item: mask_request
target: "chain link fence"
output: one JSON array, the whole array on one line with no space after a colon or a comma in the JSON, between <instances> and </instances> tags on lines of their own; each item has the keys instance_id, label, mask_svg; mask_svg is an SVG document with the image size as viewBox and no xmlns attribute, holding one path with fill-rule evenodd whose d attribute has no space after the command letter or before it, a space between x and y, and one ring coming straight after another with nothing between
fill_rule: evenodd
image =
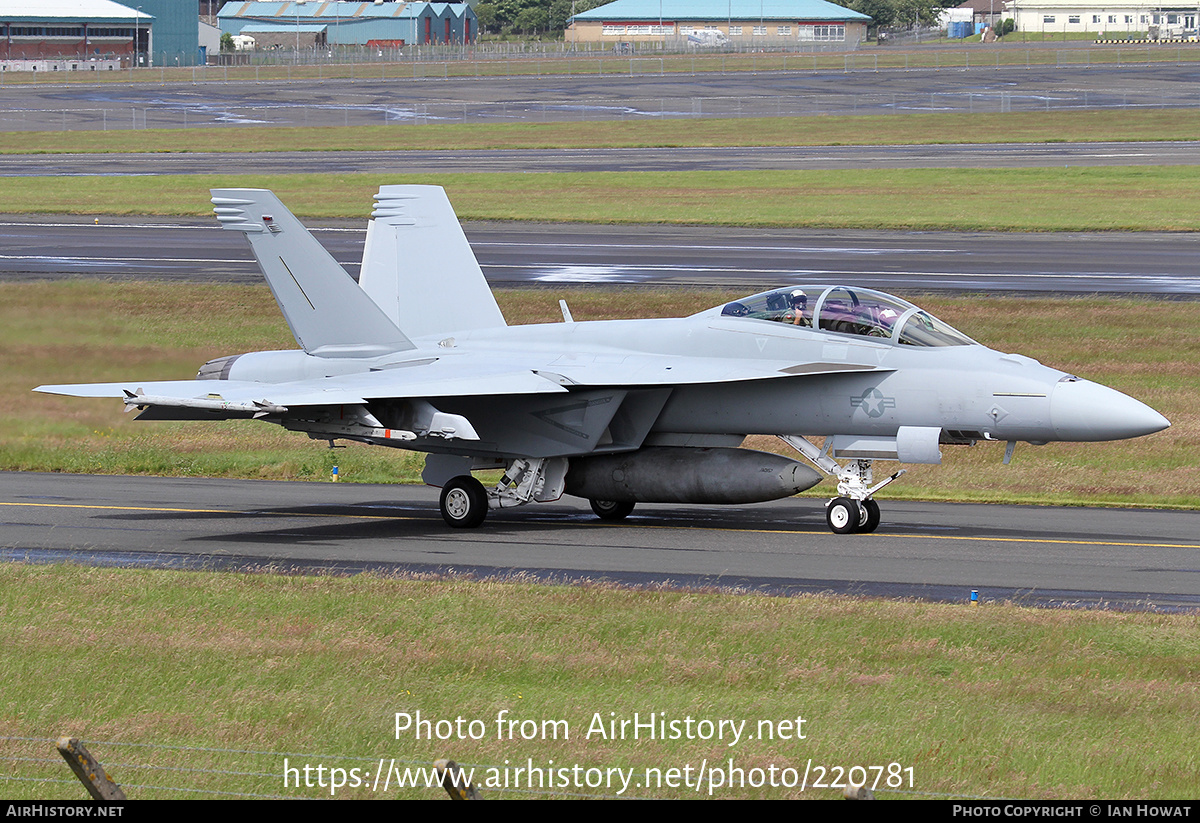
<instances>
[{"instance_id":1,"label":"chain link fence","mask_svg":"<svg viewBox=\"0 0 1200 823\"><path fill-rule=\"evenodd\" d=\"M1200 60L1200 47L1111 47L977 51L940 49L905 52L776 53L639 56L568 52L555 57L546 50L531 51L525 43L518 50L489 52L495 59L448 60L414 59L404 62L223 65L177 69L157 68L112 72L119 77L97 77L98 72L62 72L50 79L0 71L0 89L101 87L104 79L133 79L152 104L121 104L119 94L110 95L116 104L55 108L12 105L0 108L0 131L67 131L230 126L345 126L447 123L545 122L876 114L923 112L979 113L1092 109L1200 108L1200 90L1187 83L1159 84L1152 90L1078 88L1056 83L1004 90L960 90L917 92L772 94L728 96L582 96L565 91L543 91L537 99L494 102L404 102L406 82L478 77L579 76L675 77L725 72L878 73L911 71L988 72L1038 67L1077 68L1094 66L1148 68L1166 64L1193 65ZM326 81L375 83L393 84L395 103L313 102L244 103L215 94L208 100L187 90L191 86L221 87L247 83L304 85ZM429 47L425 59L440 56L456 47ZM157 84L164 86L163 94L144 93Z\"/></svg>"},{"instance_id":2,"label":"chain link fence","mask_svg":"<svg viewBox=\"0 0 1200 823\"><path fill-rule=\"evenodd\" d=\"M839 115L929 112L990 113L1095 109L1169 109L1200 108L1200 90L1181 90L1150 95L1118 91L1060 91L1040 93L1008 91L852 94L618 98L588 98L494 102L460 102L371 105L346 103L243 105L169 103L151 106L56 109L0 109L0 131L92 131L238 126L319 126L416 125L445 123L553 122Z\"/></svg>"}]
</instances>

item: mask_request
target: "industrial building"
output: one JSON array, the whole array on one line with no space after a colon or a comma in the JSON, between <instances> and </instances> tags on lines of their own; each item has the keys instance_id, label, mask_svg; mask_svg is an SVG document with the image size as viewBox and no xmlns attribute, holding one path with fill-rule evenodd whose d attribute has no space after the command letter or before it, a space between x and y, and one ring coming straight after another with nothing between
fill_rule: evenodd
<instances>
[{"instance_id":1,"label":"industrial building","mask_svg":"<svg viewBox=\"0 0 1200 823\"><path fill-rule=\"evenodd\" d=\"M139 0L131 6L107 0L0 0L0 59L6 70L80 70L126 66L132 61L139 65L194 65L201 60L199 45L199 0Z\"/></svg>"},{"instance_id":2,"label":"industrial building","mask_svg":"<svg viewBox=\"0 0 1200 823\"><path fill-rule=\"evenodd\" d=\"M225 4L218 15L221 31L235 36L253 37L256 49L273 48L311 49L337 45L397 47L408 44L457 44L474 42L478 35L477 19L473 10L465 3L347 2L343 0L237 0Z\"/></svg>"},{"instance_id":3,"label":"industrial building","mask_svg":"<svg viewBox=\"0 0 1200 823\"><path fill-rule=\"evenodd\" d=\"M725 45L738 46L821 46L852 47L865 40L870 17L823 0L661 0L616 0L608 4L570 17L565 35L568 42L616 44L624 42L641 43L659 42L672 49L688 44L700 48Z\"/></svg>"}]
</instances>

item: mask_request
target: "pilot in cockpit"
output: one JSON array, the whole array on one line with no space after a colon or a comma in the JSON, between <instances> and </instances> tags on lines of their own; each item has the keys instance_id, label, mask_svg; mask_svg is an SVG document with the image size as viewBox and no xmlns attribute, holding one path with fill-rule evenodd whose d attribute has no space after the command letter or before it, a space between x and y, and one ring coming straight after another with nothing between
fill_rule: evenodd
<instances>
[{"instance_id":1,"label":"pilot in cockpit","mask_svg":"<svg viewBox=\"0 0 1200 823\"><path fill-rule=\"evenodd\" d=\"M780 319L785 323L801 326L811 326L811 319L804 316L807 309L807 295L802 289L794 289L787 296L789 307Z\"/></svg>"}]
</instances>

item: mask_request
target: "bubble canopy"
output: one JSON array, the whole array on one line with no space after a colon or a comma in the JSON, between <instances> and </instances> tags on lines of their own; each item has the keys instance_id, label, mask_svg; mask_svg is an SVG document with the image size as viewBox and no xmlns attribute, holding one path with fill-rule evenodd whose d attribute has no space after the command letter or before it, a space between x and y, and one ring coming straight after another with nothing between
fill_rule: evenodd
<instances>
[{"instance_id":1,"label":"bubble canopy","mask_svg":"<svg viewBox=\"0 0 1200 823\"><path fill-rule=\"evenodd\" d=\"M895 344L922 347L938 347L976 345L973 340L927 312L900 298L874 290L843 286L815 286L801 285L782 288L740 299L725 305L720 312L721 316L743 318L870 338Z\"/></svg>"}]
</instances>

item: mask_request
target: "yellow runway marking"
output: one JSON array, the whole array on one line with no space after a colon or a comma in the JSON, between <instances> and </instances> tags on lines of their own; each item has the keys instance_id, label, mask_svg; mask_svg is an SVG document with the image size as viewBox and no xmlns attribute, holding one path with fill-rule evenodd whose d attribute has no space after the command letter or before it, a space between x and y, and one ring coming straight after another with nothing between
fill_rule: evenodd
<instances>
[{"instance_id":1,"label":"yellow runway marking","mask_svg":"<svg viewBox=\"0 0 1200 823\"><path fill-rule=\"evenodd\" d=\"M395 516L317 513L295 512L269 512L258 510L251 511L137 506L124 506L80 504L15 502L0 501L0 506L25 507L64 508L102 510L161 512L192 513L208 513L234 515L252 515L282 517L337 517L351 519L418 519L413 517Z\"/></svg>"},{"instance_id":2,"label":"yellow runway marking","mask_svg":"<svg viewBox=\"0 0 1200 823\"><path fill-rule=\"evenodd\" d=\"M1024 543L1036 544L1041 543L1076 545L1129 547L1158 548L1187 548L1200 549L1200 544L1184 544L1108 541L1092 540L1076 540L1064 538L1030 538L927 534L906 534L885 533L872 536L883 538L912 538L946 540ZM626 528L672 529L681 528L748 533L791 535L803 534L810 535L833 535L823 530L795 530L739 528L707 526L675 526L629 523L619 524Z\"/></svg>"}]
</instances>

